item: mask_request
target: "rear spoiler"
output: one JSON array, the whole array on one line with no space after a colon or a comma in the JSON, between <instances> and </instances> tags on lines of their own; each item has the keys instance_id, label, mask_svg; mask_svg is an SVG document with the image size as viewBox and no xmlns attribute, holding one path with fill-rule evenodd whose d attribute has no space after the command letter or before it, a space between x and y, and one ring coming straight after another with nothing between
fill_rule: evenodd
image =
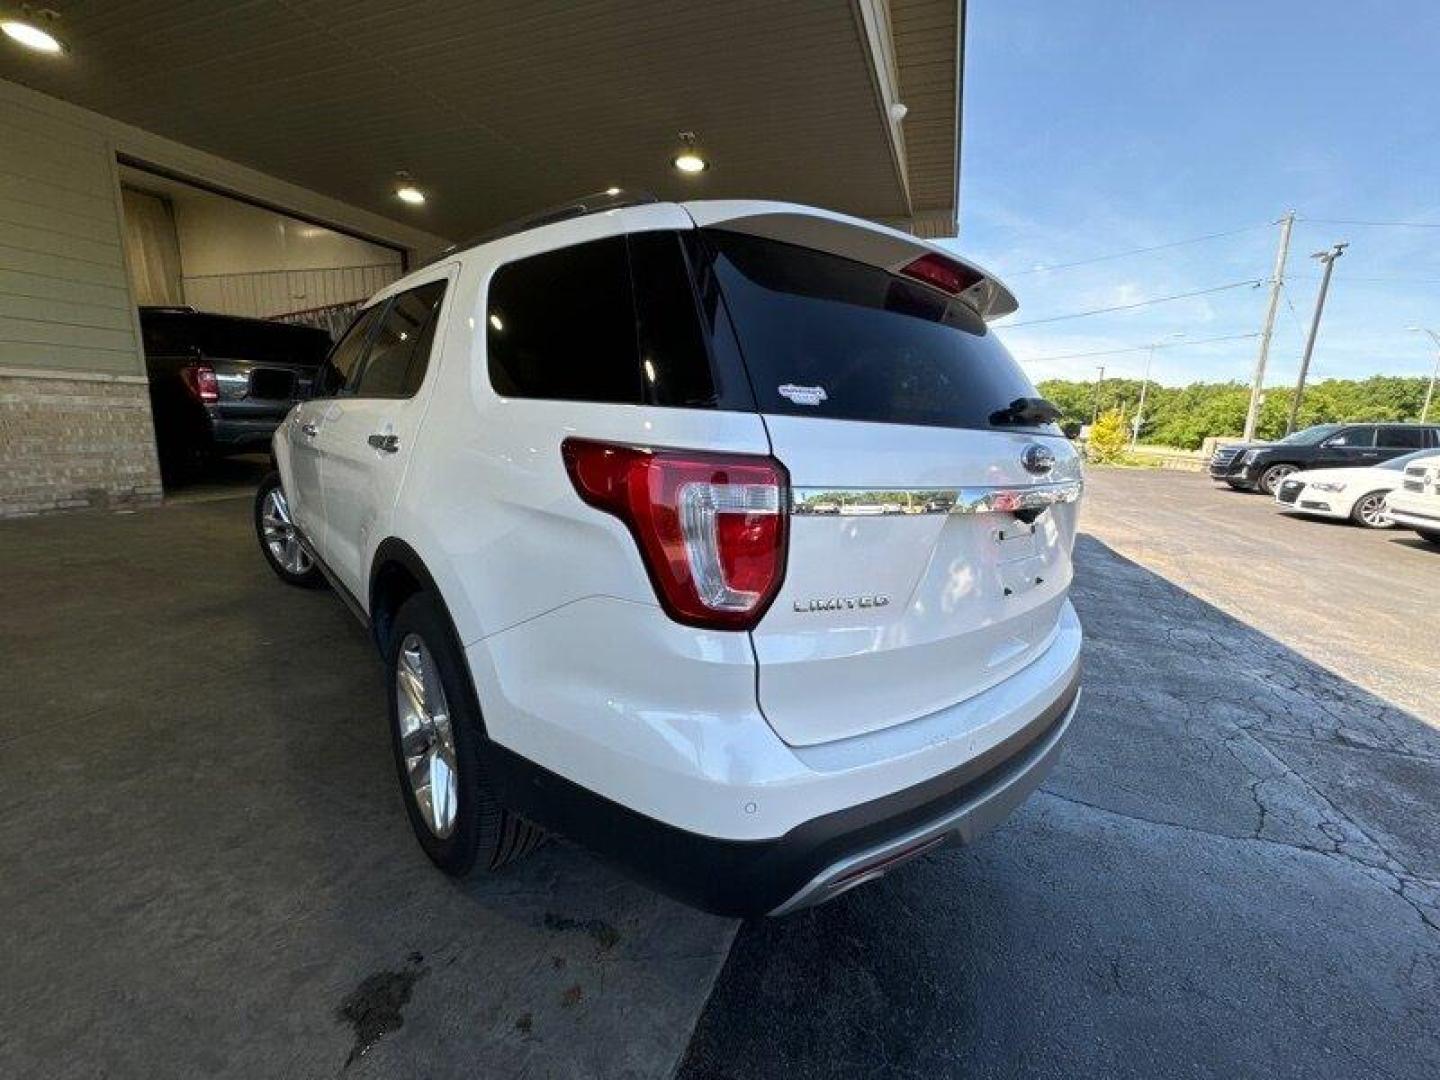
<instances>
[{"instance_id":1,"label":"rear spoiler","mask_svg":"<svg viewBox=\"0 0 1440 1080\"><path fill-rule=\"evenodd\" d=\"M948 250L915 236L877 223L817 208L778 202L742 200L693 201L681 204L698 227L718 227L824 251L910 277L958 297L987 321L1015 313L1019 305L1011 291L991 273ZM943 283L947 272L958 287L948 289Z\"/></svg>"}]
</instances>

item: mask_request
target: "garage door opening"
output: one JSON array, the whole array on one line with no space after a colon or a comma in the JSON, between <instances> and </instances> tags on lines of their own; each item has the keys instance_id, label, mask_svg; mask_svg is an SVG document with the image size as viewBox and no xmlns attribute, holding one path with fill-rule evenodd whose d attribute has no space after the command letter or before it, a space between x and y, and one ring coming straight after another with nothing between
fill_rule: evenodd
<instances>
[{"instance_id":1,"label":"garage door opening","mask_svg":"<svg viewBox=\"0 0 1440 1080\"><path fill-rule=\"evenodd\" d=\"M129 164L120 165L126 260L139 313L162 478L168 497L182 491L193 498L253 483L267 466L270 435L293 403L310 395L314 373L333 339L341 334L362 301L404 273L404 253L399 249Z\"/></svg>"}]
</instances>

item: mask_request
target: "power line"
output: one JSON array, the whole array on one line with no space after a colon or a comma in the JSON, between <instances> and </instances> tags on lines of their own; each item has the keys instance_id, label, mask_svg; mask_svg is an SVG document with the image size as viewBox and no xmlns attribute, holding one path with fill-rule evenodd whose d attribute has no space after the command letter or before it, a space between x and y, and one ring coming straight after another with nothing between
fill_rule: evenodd
<instances>
[{"instance_id":1,"label":"power line","mask_svg":"<svg viewBox=\"0 0 1440 1080\"><path fill-rule=\"evenodd\" d=\"M1354 283L1414 284L1435 284L1440 283L1440 278L1421 278L1378 276L1368 276L1352 277L1347 275L1345 279L1347 284ZM1289 276L1296 280L1318 280L1321 275L1309 274L1295 274Z\"/></svg>"},{"instance_id":2,"label":"power line","mask_svg":"<svg viewBox=\"0 0 1440 1080\"><path fill-rule=\"evenodd\" d=\"M1302 217L1298 220L1309 223L1337 224L1348 225L1382 227L1440 228L1440 222L1381 221L1383 220L1339 219Z\"/></svg>"},{"instance_id":3,"label":"power line","mask_svg":"<svg viewBox=\"0 0 1440 1080\"><path fill-rule=\"evenodd\" d=\"M1105 356L1148 351L1152 346L1156 350L1188 347L1221 342L1253 339L1260 336L1257 332L1248 334L1230 335L1190 341L1181 341L1169 344L1144 345L1126 348L1025 358L1026 363Z\"/></svg>"},{"instance_id":4,"label":"power line","mask_svg":"<svg viewBox=\"0 0 1440 1080\"><path fill-rule=\"evenodd\" d=\"M1295 323L1297 329L1301 332L1302 336L1306 333L1305 328L1291 299L1290 290L1288 283L1282 283L1282 295L1289 313Z\"/></svg>"},{"instance_id":5,"label":"power line","mask_svg":"<svg viewBox=\"0 0 1440 1080\"><path fill-rule=\"evenodd\" d=\"M996 329L1012 329L1132 309L1170 301L1211 294L1244 286L1257 287L1264 282L1252 279L1231 283L1194 291L1147 299L1131 303L1009 324L996 323Z\"/></svg>"},{"instance_id":6,"label":"power line","mask_svg":"<svg viewBox=\"0 0 1440 1080\"><path fill-rule=\"evenodd\" d=\"M1067 263L1046 265L1002 274L1001 277L1007 279L1026 275L1087 265L1134 255L1147 253L1236 235L1269 227L1268 223L1221 232L1103 255Z\"/></svg>"}]
</instances>

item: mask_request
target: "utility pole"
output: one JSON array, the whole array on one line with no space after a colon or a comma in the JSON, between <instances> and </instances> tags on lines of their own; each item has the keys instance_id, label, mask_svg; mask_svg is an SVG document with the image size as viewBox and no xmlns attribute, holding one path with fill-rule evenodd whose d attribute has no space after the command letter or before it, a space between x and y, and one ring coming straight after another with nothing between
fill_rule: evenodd
<instances>
[{"instance_id":1,"label":"utility pole","mask_svg":"<svg viewBox=\"0 0 1440 1080\"><path fill-rule=\"evenodd\" d=\"M1420 417L1420 422L1425 424L1433 400L1437 379L1440 374L1440 334L1432 329L1413 326L1406 328L1413 332L1424 332L1430 336L1436 347L1436 359L1429 382Z\"/></svg>"},{"instance_id":2,"label":"utility pole","mask_svg":"<svg viewBox=\"0 0 1440 1080\"><path fill-rule=\"evenodd\" d=\"M1290 210L1278 221L1281 226L1279 245L1271 283L1271 291L1264 325L1262 330L1243 436L1243 440L1247 442L1253 439L1258 417L1272 332L1283 282L1289 244L1296 212Z\"/></svg>"},{"instance_id":3,"label":"utility pole","mask_svg":"<svg viewBox=\"0 0 1440 1080\"><path fill-rule=\"evenodd\" d=\"M1165 341L1186 337L1182 332L1169 335L1160 341L1153 342L1149 345L1147 358L1137 410L1133 423L1131 446L1132 453L1138 444L1138 436L1142 425L1147 392L1155 350L1163 345Z\"/></svg>"},{"instance_id":4,"label":"utility pole","mask_svg":"<svg viewBox=\"0 0 1440 1080\"><path fill-rule=\"evenodd\" d=\"M1098 378L1095 389L1094 396L1094 402L1091 426L1098 422L1098 418L1100 409L1101 391L1105 376L1105 365L1097 365L1098 373Z\"/></svg>"},{"instance_id":5,"label":"utility pole","mask_svg":"<svg viewBox=\"0 0 1440 1080\"><path fill-rule=\"evenodd\" d=\"M1335 261L1342 256L1349 243L1341 242L1333 245L1331 251L1314 253L1311 257L1320 260L1325 266L1303 355L1295 393L1292 398L1286 428L1287 435L1294 431L1299 407L1304 391L1312 355Z\"/></svg>"}]
</instances>

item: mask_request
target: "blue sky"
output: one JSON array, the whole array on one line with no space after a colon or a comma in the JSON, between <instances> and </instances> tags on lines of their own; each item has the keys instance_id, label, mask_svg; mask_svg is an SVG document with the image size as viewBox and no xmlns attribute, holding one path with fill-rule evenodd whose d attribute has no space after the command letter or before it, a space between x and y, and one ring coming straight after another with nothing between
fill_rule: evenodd
<instances>
[{"instance_id":1,"label":"blue sky","mask_svg":"<svg viewBox=\"0 0 1440 1080\"><path fill-rule=\"evenodd\" d=\"M1307 218L1440 223L1440 2L1256 0L1115 2L1111 0L970 0L958 249L1004 278L1020 298L1021 312L1001 325L1269 277L1279 231L1270 224L1292 207L1298 214L1288 268L1290 286L1277 318L1267 384L1293 382L1319 280L1319 265L1307 256L1343 239L1352 246L1338 263L1311 371L1316 379L1386 374L1428 375L1434 354L1427 337L1403 329L1415 323L1440 329L1440 229L1329 224ZM1011 330L1002 335L1033 377L1093 378L1100 362L1109 376L1142 374L1145 353L1059 360L1046 357L1137 346L1180 333L1190 341L1259 330L1267 289L1240 287L1202 297ZM1154 377L1167 384L1251 376L1256 340L1170 348L1156 354ZM1237 235L1076 268L1035 271L1041 267L1240 228Z\"/></svg>"}]
</instances>

